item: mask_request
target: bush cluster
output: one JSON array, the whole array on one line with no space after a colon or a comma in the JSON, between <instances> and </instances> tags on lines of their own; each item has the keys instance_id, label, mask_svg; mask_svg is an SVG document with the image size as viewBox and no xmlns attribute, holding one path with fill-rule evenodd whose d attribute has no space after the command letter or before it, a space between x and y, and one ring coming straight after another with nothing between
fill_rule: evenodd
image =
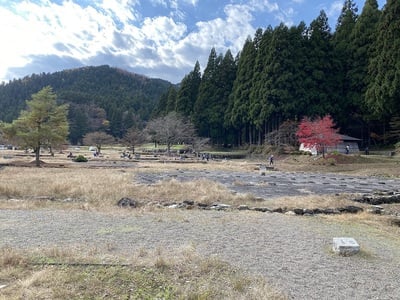
<instances>
[{"instance_id":1,"label":"bush cluster","mask_svg":"<svg viewBox=\"0 0 400 300\"><path fill-rule=\"evenodd\" d=\"M76 162L87 162L88 160L86 157L82 155L78 155L74 160Z\"/></svg>"}]
</instances>

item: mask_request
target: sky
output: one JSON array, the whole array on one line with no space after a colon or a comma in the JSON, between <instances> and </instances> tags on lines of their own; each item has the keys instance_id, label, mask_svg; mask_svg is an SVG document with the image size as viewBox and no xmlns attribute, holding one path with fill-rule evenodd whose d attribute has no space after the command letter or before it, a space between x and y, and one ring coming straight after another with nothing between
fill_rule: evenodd
<instances>
[{"instance_id":1,"label":"sky","mask_svg":"<svg viewBox=\"0 0 400 300\"><path fill-rule=\"evenodd\" d=\"M192 70L197 60L204 71L212 47L224 55L229 48L234 56L242 49L247 36L253 37L258 27L264 29L270 25L274 27L282 22L289 26L297 25L303 20L308 26L323 9L326 13L333 31L345 0L157 0L0 0L0 32L1 36L0 57L0 83L34 74L51 73L67 69L88 66L109 65L153 78L160 78L177 84ZM365 0L354 0L361 14ZM381 9L386 0L378 0Z\"/></svg>"}]
</instances>

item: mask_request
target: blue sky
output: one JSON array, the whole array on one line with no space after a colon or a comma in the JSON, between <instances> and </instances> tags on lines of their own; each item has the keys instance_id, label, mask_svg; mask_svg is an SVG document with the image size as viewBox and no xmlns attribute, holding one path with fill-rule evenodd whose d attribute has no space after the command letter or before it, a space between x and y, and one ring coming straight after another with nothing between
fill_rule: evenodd
<instances>
[{"instance_id":1,"label":"blue sky","mask_svg":"<svg viewBox=\"0 0 400 300\"><path fill-rule=\"evenodd\" d=\"M204 69L211 49L214 46L218 53L225 53L229 48L235 56L241 49L247 36L253 36L257 28L265 28L269 25L275 26L282 22L288 25L298 25L302 20L308 25L317 17L322 9L327 13L331 29L335 28L337 19L345 0L158 0L16 0L12 1L0 0L0 23L2 44L0 48L0 82L6 82L14 78L20 78L33 73L52 72L89 65L109 65L155 78L161 78L174 83L180 82L184 75L191 71L197 59ZM365 0L354 0L361 12ZM386 0L378 0L381 9Z\"/></svg>"}]
</instances>

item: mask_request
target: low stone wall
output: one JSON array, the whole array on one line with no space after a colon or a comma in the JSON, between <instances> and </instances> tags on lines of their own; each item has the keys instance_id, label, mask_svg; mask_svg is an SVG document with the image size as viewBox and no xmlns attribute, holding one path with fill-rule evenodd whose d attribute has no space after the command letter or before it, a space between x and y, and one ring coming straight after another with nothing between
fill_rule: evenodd
<instances>
[{"instance_id":1,"label":"low stone wall","mask_svg":"<svg viewBox=\"0 0 400 300\"><path fill-rule=\"evenodd\" d=\"M365 194L360 197L353 199L352 200L356 202L369 204L372 205L391 204L396 203L400 203L400 191L389 191L385 192L377 192L370 194Z\"/></svg>"}]
</instances>

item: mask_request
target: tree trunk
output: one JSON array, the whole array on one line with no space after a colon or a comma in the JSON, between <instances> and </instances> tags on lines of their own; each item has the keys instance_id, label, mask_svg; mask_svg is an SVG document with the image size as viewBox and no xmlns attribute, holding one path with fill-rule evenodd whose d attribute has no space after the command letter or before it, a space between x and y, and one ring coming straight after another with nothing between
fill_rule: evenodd
<instances>
[{"instance_id":1,"label":"tree trunk","mask_svg":"<svg viewBox=\"0 0 400 300\"><path fill-rule=\"evenodd\" d=\"M36 167L40 167L40 143L36 148L35 150L34 148L35 154L35 163Z\"/></svg>"}]
</instances>

